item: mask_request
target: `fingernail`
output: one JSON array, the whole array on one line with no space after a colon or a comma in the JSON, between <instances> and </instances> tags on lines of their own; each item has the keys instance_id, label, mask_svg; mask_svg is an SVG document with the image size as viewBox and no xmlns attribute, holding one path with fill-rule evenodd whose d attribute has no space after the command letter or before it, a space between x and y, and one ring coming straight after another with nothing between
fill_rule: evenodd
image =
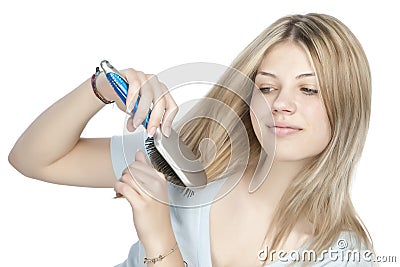
<instances>
[{"instance_id":1,"label":"fingernail","mask_svg":"<svg viewBox=\"0 0 400 267\"><path fill-rule=\"evenodd\" d=\"M134 127L137 128L141 125L142 119L137 119L134 123Z\"/></svg>"},{"instance_id":2,"label":"fingernail","mask_svg":"<svg viewBox=\"0 0 400 267\"><path fill-rule=\"evenodd\" d=\"M148 133L149 138L150 137L153 137L156 132L156 127L152 126L154 127L151 127Z\"/></svg>"},{"instance_id":3,"label":"fingernail","mask_svg":"<svg viewBox=\"0 0 400 267\"><path fill-rule=\"evenodd\" d=\"M123 195L119 193L116 193L115 197L113 198L115 199L123 197Z\"/></svg>"},{"instance_id":4,"label":"fingernail","mask_svg":"<svg viewBox=\"0 0 400 267\"><path fill-rule=\"evenodd\" d=\"M166 126L165 128L164 126L164 135L167 137L169 137L171 132L171 127Z\"/></svg>"}]
</instances>

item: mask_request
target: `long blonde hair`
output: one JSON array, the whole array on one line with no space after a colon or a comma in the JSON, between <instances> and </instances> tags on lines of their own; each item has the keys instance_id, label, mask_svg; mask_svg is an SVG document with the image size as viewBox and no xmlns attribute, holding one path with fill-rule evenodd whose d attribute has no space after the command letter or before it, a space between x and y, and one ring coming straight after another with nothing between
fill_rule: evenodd
<instances>
[{"instance_id":1,"label":"long blonde hair","mask_svg":"<svg viewBox=\"0 0 400 267\"><path fill-rule=\"evenodd\" d=\"M350 231L356 234L367 247L372 249L372 244L367 230L355 211L350 196L351 179L362 152L368 130L371 105L371 85L369 65L365 54L358 40L346 26L334 17L322 14L309 14L288 16L279 19L253 40L233 62L231 67L239 71L254 81L257 70L264 56L273 45L286 40L291 40L304 47L315 70L331 127L331 139L327 147L304 168L286 190L277 209L268 234L273 233L270 248L275 248L283 244L298 220L305 217L313 225L313 237L310 247L319 252L331 245L342 231ZM239 142L244 136L235 136L235 130L231 138L227 138L227 130L217 124L218 120L198 119L186 124L180 132L183 139L200 156L198 151L201 140L208 138L213 140L216 150L215 157L205 170L211 181L225 171L231 156L230 151L235 142ZM215 99L230 106L242 120L232 122L231 129L234 129L236 124L241 123L245 125L250 146L249 163L257 161L260 153L260 145L253 131L250 119L248 104L239 95L244 93L227 90L216 84L206 97ZM206 106L201 102L193 109L193 113L211 113L227 121L226 115L218 113L218 107ZM248 93L254 88L249 84L241 89Z\"/></svg>"}]
</instances>

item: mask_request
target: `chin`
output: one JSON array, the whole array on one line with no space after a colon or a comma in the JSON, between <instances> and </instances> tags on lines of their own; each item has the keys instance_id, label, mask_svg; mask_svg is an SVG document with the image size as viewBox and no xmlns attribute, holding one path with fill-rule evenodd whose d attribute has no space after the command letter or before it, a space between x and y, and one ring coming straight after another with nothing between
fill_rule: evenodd
<instances>
[{"instance_id":1,"label":"chin","mask_svg":"<svg viewBox=\"0 0 400 267\"><path fill-rule=\"evenodd\" d=\"M304 153L304 148L296 148L292 146L290 149L279 149L277 146L274 157L274 162L291 162L302 161L306 161L312 158L314 156L308 153Z\"/></svg>"},{"instance_id":2,"label":"chin","mask_svg":"<svg viewBox=\"0 0 400 267\"><path fill-rule=\"evenodd\" d=\"M275 153L274 161L275 163L282 162L297 162L304 161L309 158L299 157L301 156L297 157L294 155L276 155Z\"/></svg>"}]
</instances>

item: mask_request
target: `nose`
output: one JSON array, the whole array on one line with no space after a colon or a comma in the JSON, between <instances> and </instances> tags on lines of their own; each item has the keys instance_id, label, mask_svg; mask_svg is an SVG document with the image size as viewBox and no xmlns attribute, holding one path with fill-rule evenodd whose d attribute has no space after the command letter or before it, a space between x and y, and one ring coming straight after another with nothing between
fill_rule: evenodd
<instances>
[{"instance_id":1,"label":"nose","mask_svg":"<svg viewBox=\"0 0 400 267\"><path fill-rule=\"evenodd\" d=\"M294 100L294 96L290 94L289 90L287 90L281 89L276 97L273 101L272 106L271 104L273 114L285 114L290 115L296 112L296 108L297 108Z\"/></svg>"}]
</instances>

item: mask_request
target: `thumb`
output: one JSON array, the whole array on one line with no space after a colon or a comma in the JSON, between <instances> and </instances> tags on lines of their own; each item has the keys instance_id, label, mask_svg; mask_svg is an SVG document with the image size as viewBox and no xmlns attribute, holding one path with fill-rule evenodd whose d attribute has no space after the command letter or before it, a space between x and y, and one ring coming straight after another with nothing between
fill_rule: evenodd
<instances>
[{"instance_id":1,"label":"thumb","mask_svg":"<svg viewBox=\"0 0 400 267\"><path fill-rule=\"evenodd\" d=\"M144 152L140 150L138 150L135 155L135 161L141 162L146 164L147 165L151 165L148 162L147 158Z\"/></svg>"}]
</instances>

